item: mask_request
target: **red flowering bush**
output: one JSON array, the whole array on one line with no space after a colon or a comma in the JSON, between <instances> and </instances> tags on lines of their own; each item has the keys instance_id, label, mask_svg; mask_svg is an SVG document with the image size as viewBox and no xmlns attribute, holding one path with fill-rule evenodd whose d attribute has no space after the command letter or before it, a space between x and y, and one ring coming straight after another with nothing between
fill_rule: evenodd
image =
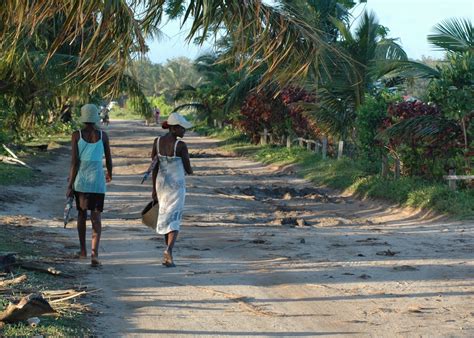
<instances>
[{"instance_id":1,"label":"red flowering bush","mask_svg":"<svg viewBox=\"0 0 474 338\"><path fill-rule=\"evenodd\" d=\"M280 96L281 100L288 108L288 112L291 123L291 130L299 137L305 137L313 139L317 139L321 136L321 132L314 120L304 112L303 108L297 104L303 102L308 103L312 103L316 101L316 99L314 95L301 88L295 87L287 87L281 91Z\"/></svg>"},{"instance_id":2,"label":"red flowering bush","mask_svg":"<svg viewBox=\"0 0 474 338\"><path fill-rule=\"evenodd\" d=\"M271 97L270 93L258 92L260 93L253 93L248 96L241 108L241 118L238 124L249 136L254 143L258 142L260 138L259 132L260 134L266 128L270 133L274 133L282 135L285 131L285 127L288 120L286 108L278 98L274 99Z\"/></svg>"},{"instance_id":3,"label":"red flowering bush","mask_svg":"<svg viewBox=\"0 0 474 338\"><path fill-rule=\"evenodd\" d=\"M438 107L419 101L407 101L392 104L388 107L387 116L382 123L381 131L388 131L388 137L386 145L391 152L400 158L407 173L411 175L417 175L430 177L439 176L446 173L446 168L459 153L463 145L462 132L457 124L444 118L442 113Z\"/></svg>"},{"instance_id":4,"label":"red flowering bush","mask_svg":"<svg viewBox=\"0 0 474 338\"><path fill-rule=\"evenodd\" d=\"M288 135L293 133L301 137L307 137L316 138L319 134L319 130L316 125L303 111L303 109L296 102L314 102L314 96L301 88L289 87L282 90L278 96L274 97L272 92L267 92L251 93L245 101L240 110L241 118L238 124L251 138L254 143L257 143L260 137L259 135L265 128L271 133L278 135Z\"/></svg>"}]
</instances>

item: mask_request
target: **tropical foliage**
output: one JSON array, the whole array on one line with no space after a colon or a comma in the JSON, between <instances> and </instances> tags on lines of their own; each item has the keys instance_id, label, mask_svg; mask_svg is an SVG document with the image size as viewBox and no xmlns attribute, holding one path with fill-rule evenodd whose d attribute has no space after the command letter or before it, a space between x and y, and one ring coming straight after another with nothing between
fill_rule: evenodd
<instances>
[{"instance_id":1,"label":"tropical foliage","mask_svg":"<svg viewBox=\"0 0 474 338\"><path fill-rule=\"evenodd\" d=\"M17 133L37 125L54 123L68 104L78 105L86 101L102 103L119 96L129 98L129 105L146 117L156 105L180 111L192 111L197 120L209 127L216 121L239 128L256 143L263 129L282 136L328 139L333 142L343 139L351 155L369 163L368 167L379 168L381 157L388 154L401 161L402 174L437 179L449 168L468 173L472 172L474 113L474 43L472 22L466 19L448 19L436 25L428 38L433 47L446 53L444 60L419 62L410 60L398 42L373 12L363 11L357 20L351 14L361 1L345 0L281 0L272 2L257 0L233 1L216 0L208 1L163 0L99 1L46 0L41 2L10 1L0 8L0 119L3 126L14 125ZM201 44L207 39L215 41L214 52L191 61L185 58L169 60L163 64L155 64L142 56L147 52L146 38L160 38L164 15L191 25L187 37L189 42Z\"/></svg>"},{"instance_id":2,"label":"tropical foliage","mask_svg":"<svg viewBox=\"0 0 474 338\"><path fill-rule=\"evenodd\" d=\"M435 27L434 33L428 36L428 41L438 48L446 51L446 62L435 68L409 61L401 63L396 62L390 65L394 69L391 73L405 76L422 77L431 79L427 89L427 98L436 105L437 114L431 117L423 117L412 108L405 118L394 124L381 135L386 137L404 139L409 135L426 144L430 144L441 152L438 158L441 162L448 162L447 166L458 169L458 172L470 173L472 169L472 160L474 145L473 141L474 97L474 43L472 22L458 18L442 22ZM429 174L434 175L435 171L429 169Z\"/></svg>"}]
</instances>

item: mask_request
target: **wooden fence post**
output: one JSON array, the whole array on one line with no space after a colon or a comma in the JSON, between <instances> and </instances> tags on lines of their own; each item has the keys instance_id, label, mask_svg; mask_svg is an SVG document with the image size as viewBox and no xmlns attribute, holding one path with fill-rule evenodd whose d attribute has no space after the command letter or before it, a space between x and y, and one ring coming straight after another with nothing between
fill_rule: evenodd
<instances>
[{"instance_id":1,"label":"wooden fence post","mask_svg":"<svg viewBox=\"0 0 474 338\"><path fill-rule=\"evenodd\" d=\"M399 179L400 177L401 168L400 167L400 161L397 157L397 159L395 159L395 166L394 177L395 179Z\"/></svg>"},{"instance_id":2,"label":"wooden fence post","mask_svg":"<svg viewBox=\"0 0 474 338\"><path fill-rule=\"evenodd\" d=\"M261 138L261 145L266 145L267 143L268 130L265 127L264 129L263 136Z\"/></svg>"},{"instance_id":3,"label":"wooden fence post","mask_svg":"<svg viewBox=\"0 0 474 338\"><path fill-rule=\"evenodd\" d=\"M303 147L303 138L298 138L300 148L301 147Z\"/></svg>"},{"instance_id":4,"label":"wooden fence post","mask_svg":"<svg viewBox=\"0 0 474 338\"><path fill-rule=\"evenodd\" d=\"M382 155L382 167L381 171L382 178L387 178L389 169L388 166L388 157L386 155Z\"/></svg>"},{"instance_id":5,"label":"wooden fence post","mask_svg":"<svg viewBox=\"0 0 474 338\"><path fill-rule=\"evenodd\" d=\"M322 158L325 159L326 159L327 155L327 146L328 140L325 136L325 138L323 138L322 143Z\"/></svg>"},{"instance_id":6,"label":"wooden fence post","mask_svg":"<svg viewBox=\"0 0 474 338\"><path fill-rule=\"evenodd\" d=\"M311 143L312 143L309 139L307 142L307 146L306 147L308 151L311 151Z\"/></svg>"},{"instance_id":7,"label":"wooden fence post","mask_svg":"<svg viewBox=\"0 0 474 338\"><path fill-rule=\"evenodd\" d=\"M218 121L218 126L221 130L223 127L223 122L222 121Z\"/></svg>"},{"instance_id":8,"label":"wooden fence post","mask_svg":"<svg viewBox=\"0 0 474 338\"><path fill-rule=\"evenodd\" d=\"M319 153L320 143L317 141L315 141L315 146L314 151L316 154Z\"/></svg>"},{"instance_id":9,"label":"wooden fence post","mask_svg":"<svg viewBox=\"0 0 474 338\"><path fill-rule=\"evenodd\" d=\"M343 151L344 141L340 140L342 141L339 141L338 146L338 153L337 158L339 161L342 157Z\"/></svg>"},{"instance_id":10,"label":"wooden fence post","mask_svg":"<svg viewBox=\"0 0 474 338\"><path fill-rule=\"evenodd\" d=\"M448 180L448 186L450 190L454 190L453 191L457 189L456 184L456 180ZM455 169L449 169L448 174L450 176L455 176L456 174Z\"/></svg>"},{"instance_id":11,"label":"wooden fence post","mask_svg":"<svg viewBox=\"0 0 474 338\"><path fill-rule=\"evenodd\" d=\"M217 121L218 120L214 119L214 127L217 127Z\"/></svg>"},{"instance_id":12,"label":"wooden fence post","mask_svg":"<svg viewBox=\"0 0 474 338\"><path fill-rule=\"evenodd\" d=\"M291 138L292 137L288 136L286 138L286 146L287 148L291 148L292 142L291 143Z\"/></svg>"}]
</instances>

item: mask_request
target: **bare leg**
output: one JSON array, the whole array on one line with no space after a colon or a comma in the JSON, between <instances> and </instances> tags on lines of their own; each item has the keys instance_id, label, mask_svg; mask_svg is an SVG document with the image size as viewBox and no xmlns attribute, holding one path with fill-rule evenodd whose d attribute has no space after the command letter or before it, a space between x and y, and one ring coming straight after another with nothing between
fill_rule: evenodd
<instances>
[{"instance_id":1,"label":"bare leg","mask_svg":"<svg viewBox=\"0 0 474 338\"><path fill-rule=\"evenodd\" d=\"M164 250L163 265L164 265L168 267L174 267L175 265L173 261L172 252L175 243L178 235L178 231L173 231L169 233L168 233L165 238L167 238L167 247L165 251Z\"/></svg>"},{"instance_id":2,"label":"bare leg","mask_svg":"<svg viewBox=\"0 0 474 338\"><path fill-rule=\"evenodd\" d=\"M94 265L98 264L99 249L99 245L101 234L101 212L95 211L94 210L91 214L91 219L93 231L92 236L91 262L93 266Z\"/></svg>"},{"instance_id":3,"label":"bare leg","mask_svg":"<svg viewBox=\"0 0 474 338\"><path fill-rule=\"evenodd\" d=\"M163 265L167 265L169 258L169 256L166 248L163 255L162 264ZM168 245L168 238L169 238L168 234L165 234L164 237L164 241L167 248Z\"/></svg>"},{"instance_id":4,"label":"bare leg","mask_svg":"<svg viewBox=\"0 0 474 338\"><path fill-rule=\"evenodd\" d=\"M178 236L178 231L173 231L169 233L168 232L167 246L166 250L171 256L173 248Z\"/></svg>"},{"instance_id":5,"label":"bare leg","mask_svg":"<svg viewBox=\"0 0 474 338\"><path fill-rule=\"evenodd\" d=\"M87 211L78 211L77 227L80 245L80 257L87 257L86 242L86 238L85 240L86 234L86 227Z\"/></svg>"}]
</instances>

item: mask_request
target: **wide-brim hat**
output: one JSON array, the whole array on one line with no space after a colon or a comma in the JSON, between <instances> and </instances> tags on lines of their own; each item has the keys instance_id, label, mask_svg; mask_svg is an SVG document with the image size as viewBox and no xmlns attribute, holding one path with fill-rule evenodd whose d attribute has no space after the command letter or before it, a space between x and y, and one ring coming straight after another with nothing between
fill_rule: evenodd
<instances>
[{"instance_id":1,"label":"wide-brim hat","mask_svg":"<svg viewBox=\"0 0 474 338\"><path fill-rule=\"evenodd\" d=\"M186 129L192 128L193 127L192 123L186 120L185 117L184 117L178 113L174 112L175 113L171 113L166 121L169 126L175 125L179 125Z\"/></svg>"},{"instance_id":2,"label":"wide-brim hat","mask_svg":"<svg viewBox=\"0 0 474 338\"><path fill-rule=\"evenodd\" d=\"M99 112L99 108L94 104L86 104L81 107L81 113L80 122L85 123L98 123L100 120Z\"/></svg>"}]
</instances>

